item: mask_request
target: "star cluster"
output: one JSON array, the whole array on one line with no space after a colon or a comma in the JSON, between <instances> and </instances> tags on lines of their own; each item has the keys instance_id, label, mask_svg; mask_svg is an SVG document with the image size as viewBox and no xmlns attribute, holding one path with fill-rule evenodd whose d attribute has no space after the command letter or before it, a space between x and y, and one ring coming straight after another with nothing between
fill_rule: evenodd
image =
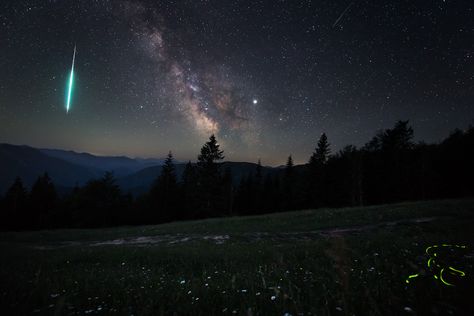
<instances>
[{"instance_id":1,"label":"star cluster","mask_svg":"<svg viewBox=\"0 0 474 316\"><path fill-rule=\"evenodd\" d=\"M7 0L0 3L0 141L105 154L151 157L162 156L171 149L179 160L194 159L199 148L212 132L216 134L226 153L227 159L254 161L261 157L264 164L281 164L290 153L297 162L306 162L321 132L326 132L335 150L349 144L362 145L379 129L391 127L396 120L409 118L419 140L438 141L456 127L464 128L472 122L474 93L473 88L474 7L471 1L438 0L400 1L213 1L82 0L20 1ZM75 89L70 112L66 115L64 106L66 82L75 44L77 48L75 71Z\"/></svg>"}]
</instances>

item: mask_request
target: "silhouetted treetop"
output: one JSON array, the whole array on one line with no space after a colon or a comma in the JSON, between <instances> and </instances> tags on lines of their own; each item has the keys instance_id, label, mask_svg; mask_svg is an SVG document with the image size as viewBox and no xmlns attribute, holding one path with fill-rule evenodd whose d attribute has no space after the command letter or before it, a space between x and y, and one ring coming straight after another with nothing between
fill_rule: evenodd
<instances>
[{"instance_id":1,"label":"silhouetted treetop","mask_svg":"<svg viewBox=\"0 0 474 316\"><path fill-rule=\"evenodd\" d=\"M293 160L291 155L290 155L287 160L286 164L286 168L287 170L292 168L294 165Z\"/></svg>"},{"instance_id":2,"label":"silhouetted treetop","mask_svg":"<svg viewBox=\"0 0 474 316\"><path fill-rule=\"evenodd\" d=\"M402 150L412 149L414 145L413 139L414 135L414 132L411 126L408 125L410 121L398 121L392 129L387 129L383 131L378 133L370 142L365 145L364 149L371 151L381 150L387 152Z\"/></svg>"},{"instance_id":3,"label":"silhouetted treetop","mask_svg":"<svg viewBox=\"0 0 474 316\"><path fill-rule=\"evenodd\" d=\"M26 202L27 196L27 191L23 184L23 183L20 177L17 177L12 185L7 191L4 197L6 201L11 207L15 208L21 204Z\"/></svg>"},{"instance_id":4,"label":"silhouetted treetop","mask_svg":"<svg viewBox=\"0 0 474 316\"><path fill-rule=\"evenodd\" d=\"M309 163L312 165L317 164L321 165L326 163L328 159L331 152L330 147L330 143L329 145L328 139L325 133L323 133L320 137L317 146L310 159Z\"/></svg>"},{"instance_id":5,"label":"silhouetted treetop","mask_svg":"<svg viewBox=\"0 0 474 316\"><path fill-rule=\"evenodd\" d=\"M169 184L171 183L176 184L177 180L176 179L176 175L175 166L173 160L173 156L171 151L169 151L169 152L163 166L162 167L162 171L159 178L161 182Z\"/></svg>"},{"instance_id":6,"label":"silhouetted treetop","mask_svg":"<svg viewBox=\"0 0 474 316\"><path fill-rule=\"evenodd\" d=\"M224 159L223 151L219 149L219 144L218 144L215 136L211 135L208 142L205 143L201 149L201 151L199 155L198 156L198 165L201 166L208 164L212 164Z\"/></svg>"},{"instance_id":7,"label":"silhouetted treetop","mask_svg":"<svg viewBox=\"0 0 474 316\"><path fill-rule=\"evenodd\" d=\"M42 176L38 177L37 181L34 184L31 191L30 196L33 203L40 203L38 204L46 203L46 201L54 201L56 198L56 191L51 179L47 173Z\"/></svg>"}]
</instances>

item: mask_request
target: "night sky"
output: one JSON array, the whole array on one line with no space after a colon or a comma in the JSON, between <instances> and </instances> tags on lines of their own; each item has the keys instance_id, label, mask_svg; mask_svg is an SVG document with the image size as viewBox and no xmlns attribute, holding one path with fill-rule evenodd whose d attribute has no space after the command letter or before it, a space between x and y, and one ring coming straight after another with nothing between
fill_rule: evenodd
<instances>
[{"instance_id":1,"label":"night sky","mask_svg":"<svg viewBox=\"0 0 474 316\"><path fill-rule=\"evenodd\" d=\"M0 142L88 152L103 155L124 155L132 157L162 157L171 149L178 160L195 160L200 148L212 133L216 134L228 160L256 162L261 157L263 165L280 165L291 153L297 163L306 163L322 132L326 132L334 152L347 144L363 145L380 129L392 127L397 119L410 120L417 140L439 141L455 128L466 128L474 119L474 0L395 0L241 1L220 0L204 1L40 0L36 1L2 0L0 4ZM75 64L75 79L70 111L66 113L67 84L75 44L77 49Z\"/></svg>"}]
</instances>

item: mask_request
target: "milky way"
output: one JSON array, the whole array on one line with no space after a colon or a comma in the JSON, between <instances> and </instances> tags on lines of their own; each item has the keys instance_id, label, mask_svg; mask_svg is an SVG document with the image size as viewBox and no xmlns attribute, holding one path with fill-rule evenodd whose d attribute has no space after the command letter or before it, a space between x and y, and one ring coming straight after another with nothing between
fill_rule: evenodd
<instances>
[{"instance_id":1,"label":"milky way","mask_svg":"<svg viewBox=\"0 0 474 316\"><path fill-rule=\"evenodd\" d=\"M142 4L135 2L122 2L120 6L124 14L129 20L135 36L140 40L143 51L153 60L156 71L156 88L159 93L156 97L161 98L165 95L173 99L173 110L183 115L192 126L203 136L214 134L219 137L232 132L247 142L251 141L255 142L258 136L251 107L251 97L245 95L241 88L236 84L229 74L230 70L211 63L207 65L204 71L196 71L193 64L183 56L178 59L169 47L175 46L173 42L168 40L167 32L171 32L167 27L159 13L153 9L145 8ZM185 48L180 48L183 55L186 56Z\"/></svg>"}]
</instances>

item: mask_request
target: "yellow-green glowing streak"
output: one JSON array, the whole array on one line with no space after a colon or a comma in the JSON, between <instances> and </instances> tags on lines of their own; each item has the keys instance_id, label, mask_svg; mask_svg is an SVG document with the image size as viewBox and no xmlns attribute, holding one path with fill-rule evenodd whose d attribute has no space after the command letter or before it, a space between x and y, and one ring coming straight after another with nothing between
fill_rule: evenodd
<instances>
[{"instance_id":1,"label":"yellow-green glowing streak","mask_svg":"<svg viewBox=\"0 0 474 316\"><path fill-rule=\"evenodd\" d=\"M443 279L443 275L444 269L445 268L441 269L440 275L440 279L445 285L449 286L453 286L453 284L449 283Z\"/></svg>"},{"instance_id":2,"label":"yellow-green glowing streak","mask_svg":"<svg viewBox=\"0 0 474 316\"><path fill-rule=\"evenodd\" d=\"M408 276L408 277L406 280L407 285L410 281L408 280L410 279L415 278L419 276L419 274L416 274Z\"/></svg>"},{"instance_id":3,"label":"yellow-green glowing streak","mask_svg":"<svg viewBox=\"0 0 474 316\"><path fill-rule=\"evenodd\" d=\"M465 275L466 274L462 271L456 269L452 267L449 267L449 269L458 273L458 275L459 273L461 277L464 277Z\"/></svg>"},{"instance_id":4,"label":"yellow-green glowing streak","mask_svg":"<svg viewBox=\"0 0 474 316\"><path fill-rule=\"evenodd\" d=\"M69 81L68 89L67 102L66 106L67 114L69 111L69 107L70 109L72 91L73 87L74 71L75 56L76 52L76 47L74 47L74 50L72 64Z\"/></svg>"}]
</instances>

